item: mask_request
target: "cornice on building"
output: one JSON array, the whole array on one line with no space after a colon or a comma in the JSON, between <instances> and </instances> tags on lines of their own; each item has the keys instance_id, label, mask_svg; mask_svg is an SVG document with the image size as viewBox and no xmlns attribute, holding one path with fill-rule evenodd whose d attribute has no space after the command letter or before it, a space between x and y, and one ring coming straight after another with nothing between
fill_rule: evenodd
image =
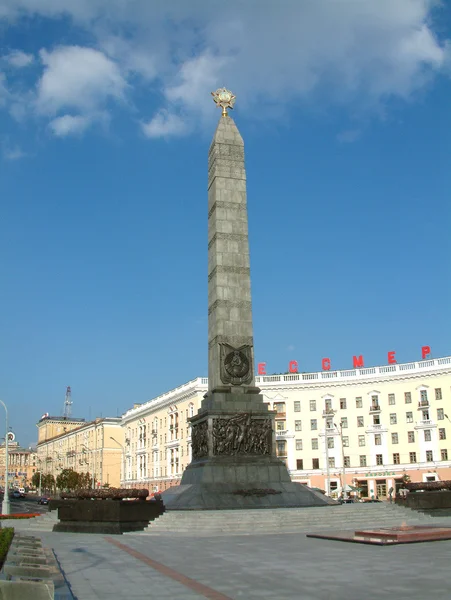
<instances>
[{"instance_id":1,"label":"cornice on building","mask_svg":"<svg viewBox=\"0 0 451 600\"><path fill-rule=\"evenodd\" d=\"M313 389L326 385L328 389L334 387L353 384L368 384L378 382L419 378L425 375L431 376L451 373L451 357L444 357L421 361L356 369L332 371L322 371L311 373L304 373L256 376L255 382L261 386L262 392L269 391L276 391L280 388L304 390ZM208 388L208 378L199 377L127 411L122 416L122 422L125 426L129 422L142 417L166 406L179 403L199 393L205 393Z\"/></svg>"},{"instance_id":2,"label":"cornice on building","mask_svg":"<svg viewBox=\"0 0 451 600\"><path fill-rule=\"evenodd\" d=\"M116 425L121 426L121 417L104 417L89 422L85 422L80 426L52 437L37 443L37 449L41 448L47 444L52 443L61 439L65 437L69 437L73 434L79 433L85 429L94 428L102 424L111 425Z\"/></svg>"}]
</instances>

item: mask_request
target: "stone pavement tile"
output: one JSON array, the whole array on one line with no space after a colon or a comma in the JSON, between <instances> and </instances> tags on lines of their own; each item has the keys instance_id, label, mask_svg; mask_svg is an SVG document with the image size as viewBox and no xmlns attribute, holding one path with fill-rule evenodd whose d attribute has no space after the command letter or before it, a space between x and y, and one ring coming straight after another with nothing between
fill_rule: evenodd
<instances>
[{"instance_id":1,"label":"stone pavement tile","mask_svg":"<svg viewBox=\"0 0 451 600\"><path fill-rule=\"evenodd\" d=\"M385 600L390 597L400 600L422 600L449 597L449 565L451 561L451 541L446 541L390 547L375 547L306 538L304 534L278 534L217 537L139 536L110 536L121 544L176 573L196 581L234 600L362 600ZM45 545L54 548L75 594L78 600L102 600L113 597L135 600L142 598L165 600L203 600L208 596L198 593L151 567L105 540L103 536L48 533L42 535Z\"/></svg>"},{"instance_id":2,"label":"stone pavement tile","mask_svg":"<svg viewBox=\"0 0 451 600\"><path fill-rule=\"evenodd\" d=\"M177 537L152 539L152 536L127 536L127 542L141 552L233 598L259 599L266 598L316 600L355 600L364 596L375 600L392 596L399 599L419 600L449 597L446 573L451 559L451 542L439 542L398 547L374 547L306 538L302 533L264 536L233 536L217 538L184 538L182 547ZM412 586L412 573L421 573L421 579ZM212 564L212 559L217 568L204 569L206 564Z\"/></svg>"}]
</instances>

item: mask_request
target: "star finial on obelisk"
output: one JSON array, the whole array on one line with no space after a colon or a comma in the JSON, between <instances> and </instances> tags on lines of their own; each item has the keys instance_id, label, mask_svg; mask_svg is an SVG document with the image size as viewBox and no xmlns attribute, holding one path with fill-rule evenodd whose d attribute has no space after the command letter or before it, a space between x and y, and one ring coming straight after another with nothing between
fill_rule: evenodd
<instances>
[{"instance_id":1,"label":"star finial on obelisk","mask_svg":"<svg viewBox=\"0 0 451 600\"><path fill-rule=\"evenodd\" d=\"M232 92L228 90L224 87L225 88L220 88L214 92L210 92L217 106L222 108L222 116L228 116L227 108L233 109L236 97Z\"/></svg>"}]
</instances>

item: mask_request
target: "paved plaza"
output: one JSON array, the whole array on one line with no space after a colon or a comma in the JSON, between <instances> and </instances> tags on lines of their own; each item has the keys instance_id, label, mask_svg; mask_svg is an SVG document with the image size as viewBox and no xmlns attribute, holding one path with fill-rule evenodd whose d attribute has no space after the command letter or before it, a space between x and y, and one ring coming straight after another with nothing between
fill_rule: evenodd
<instances>
[{"instance_id":1,"label":"paved plaza","mask_svg":"<svg viewBox=\"0 0 451 600\"><path fill-rule=\"evenodd\" d=\"M313 600L351 600L389 598L418 600L449 597L449 565L451 561L451 541L417 544L393 547L376 547L306 538L304 533L287 534L196 537L165 535L137 535L115 536L42 533L44 545L53 547L76 600L137 599L199 600L207 598L214 600L242 599Z\"/></svg>"}]
</instances>

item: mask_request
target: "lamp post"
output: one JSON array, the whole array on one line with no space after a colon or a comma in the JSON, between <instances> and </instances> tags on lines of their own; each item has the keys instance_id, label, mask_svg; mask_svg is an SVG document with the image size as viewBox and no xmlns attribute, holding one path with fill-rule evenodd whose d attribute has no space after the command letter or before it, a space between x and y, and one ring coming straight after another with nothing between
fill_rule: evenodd
<instances>
[{"instance_id":1,"label":"lamp post","mask_svg":"<svg viewBox=\"0 0 451 600\"><path fill-rule=\"evenodd\" d=\"M2 505L2 514L6 515L10 514L9 487L8 477L9 463L9 457L8 444L9 440L8 421L8 413L7 408L4 402L0 400L0 404L1 403L5 410L5 468L4 489L4 493Z\"/></svg>"},{"instance_id":2,"label":"lamp post","mask_svg":"<svg viewBox=\"0 0 451 600\"><path fill-rule=\"evenodd\" d=\"M122 448L123 461L123 479L124 485L125 487L126 469L126 465L125 448L123 444L114 438L115 437L110 436L110 439L114 441L116 443Z\"/></svg>"},{"instance_id":3,"label":"lamp post","mask_svg":"<svg viewBox=\"0 0 451 600\"><path fill-rule=\"evenodd\" d=\"M340 436L341 440L342 458L342 489L343 499L345 500L347 499L346 482L346 472L345 459L343 439L343 431L342 433L343 424L341 420L340 423L340 430L336 424L335 423L335 427Z\"/></svg>"},{"instance_id":4,"label":"lamp post","mask_svg":"<svg viewBox=\"0 0 451 600\"><path fill-rule=\"evenodd\" d=\"M333 410L326 410L322 413L325 420L325 443L326 465L326 494L330 497L330 474L329 455L328 438L329 440L328 431L328 419L332 417L332 419L335 414Z\"/></svg>"}]
</instances>

